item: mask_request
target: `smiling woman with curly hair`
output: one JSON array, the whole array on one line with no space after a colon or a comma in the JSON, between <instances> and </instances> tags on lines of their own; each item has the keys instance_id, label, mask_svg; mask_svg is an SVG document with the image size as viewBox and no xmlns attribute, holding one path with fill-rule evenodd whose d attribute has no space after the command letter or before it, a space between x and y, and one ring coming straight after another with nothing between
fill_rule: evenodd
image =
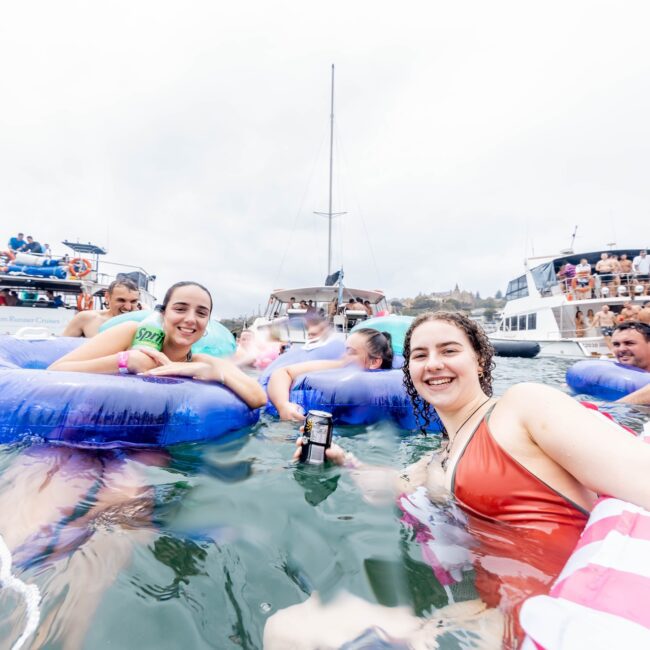
<instances>
[{"instance_id":1,"label":"smiling woman with curly hair","mask_svg":"<svg viewBox=\"0 0 650 650\"><path fill-rule=\"evenodd\" d=\"M599 494L608 494L650 510L650 447L601 414L587 408L556 388L532 383L513 385L498 400L492 397L493 348L478 324L459 313L433 312L418 316L405 334L403 380L423 428L435 412L445 426L440 448L402 471L372 468L334 444L327 452L328 459L353 469L356 481L368 496L377 496L380 481L405 496L424 489L432 501L453 499L465 513L468 528L476 541L472 551L476 590L487 610L476 609L495 623L496 608L505 615L498 624L505 648L514 648L522 641L517 612L526 597L547 592L573 550ZM390 634L384 615L374 606L373 612L353 617L354 603L346 603L345 615L356 620L355 633L377 624ZM315 629L317 617L310 617L310 628Z\"/></svg>"}]
</instances>

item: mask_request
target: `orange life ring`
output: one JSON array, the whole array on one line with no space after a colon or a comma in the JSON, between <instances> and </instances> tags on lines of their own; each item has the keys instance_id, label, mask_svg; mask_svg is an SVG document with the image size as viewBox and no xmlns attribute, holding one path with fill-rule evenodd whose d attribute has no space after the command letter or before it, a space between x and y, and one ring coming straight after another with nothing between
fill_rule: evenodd
<instances>
[{"instance_id":1,"label":"orange life ring","mask_svg":"<svg viewBox=\"0 0 650 650\"><path fill-rule=\"evenodd\" d=\"M86 276L91 272L92 268L91 262L89 260L82 258L75 258L70 260L68 268L70 274L72 278L82 278Z\"/></svg>"},{"instance_id":2,"label":"orange life ring","mask_svg":"<svg viewBox=\"0 0 650 650\"><path fill-rule=\"evenodd\" d=\"M584 294L588 293L590 296L592 290L594 286L594 281L593 276L585 274L579 274L573 278L571 284L572 288L576 294ZM587 280L587 283L581 282L582 281Z\"/></svg>"},{"instance_id":3,"label":"orange life ring","mask_svg":"<svg viewBox=\"0 0 650 650\"><path fill-rule=\"evenodd\" d=\"M0 252L0 258L4 258L8 261L10 262L14 260L15 258L15 254L13 251L10 250L6 251Z\"/></svg>"},{"instance_id":4,"label":"orange life ring","mask_svg":"<svg viewBox=\"0 0 650 650\"><path fill-rule=\"evenodd\" d=\"M93 295L85 293L82 293L77 296L76 302L78 311L82 311L91 310L93 307Z\"/></svg>"}]
</instances>

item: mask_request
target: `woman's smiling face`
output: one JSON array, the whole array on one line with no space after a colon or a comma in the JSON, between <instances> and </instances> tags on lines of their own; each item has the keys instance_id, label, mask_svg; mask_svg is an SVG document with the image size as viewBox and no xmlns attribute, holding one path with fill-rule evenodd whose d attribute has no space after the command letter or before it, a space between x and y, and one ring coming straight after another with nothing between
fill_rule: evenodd
<instances>
[{"instance_id":1,"label":"woman's smiling face","mask_svg":"<svg viewBox=\"0 0 650 650\"><path fill-rule=\"evenodd\" d=\"M410 355L407 361L412 382L419 395L438 410L462 408L465 403L475 398L481 390L479 378L480 367L477 355L465 333L455 325L443 320L430 320L422 323L412 332L410 344Z\"/></svg>"},{"instance_id":2,"label":"woman's smiling face","mask_svg":"<svg viewBox=\"0 0 650 650\"><path fill-rule=\"evenodd\" d=\"M209 295L200 287L193 285L187 285L176 288L173 292L165 309L163 320L163 325L165 333L165 342L178 346L192 346L204 333L208 324L211 308Z\"/></svg>"}]
</instances>

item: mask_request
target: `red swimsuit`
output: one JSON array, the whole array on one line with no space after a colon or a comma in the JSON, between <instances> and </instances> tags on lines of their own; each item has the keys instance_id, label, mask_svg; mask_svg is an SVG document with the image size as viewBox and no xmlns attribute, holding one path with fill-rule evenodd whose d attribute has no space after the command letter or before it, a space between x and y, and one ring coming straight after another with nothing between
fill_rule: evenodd
<instances>
[{"instance_id":1,"label":"red swimsuit","mask_svg":"<svg viewBox=\"0 0 650 650\"><path fill-rule=\"evenodd\" d=\"M452 478L452 491L460 506L470 515L469 528L478 542L473 551L475 556L476 586L483 600L490 606L498 606L512 615L505 646L514 643L510 635L519 636L517 617L519 606L529 596L547 592L573 550L589 516L587 511L560 494L526 469L504 450L491 435L488 425L489 410L468 441L456 465Z\"/></svg>"}]
</instances>

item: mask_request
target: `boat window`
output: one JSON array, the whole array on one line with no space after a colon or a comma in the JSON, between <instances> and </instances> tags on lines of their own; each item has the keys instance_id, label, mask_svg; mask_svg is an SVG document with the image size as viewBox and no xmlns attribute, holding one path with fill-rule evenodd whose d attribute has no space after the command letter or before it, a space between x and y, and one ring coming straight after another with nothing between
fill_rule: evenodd
<instances>
[{"instance_id":1,"label":"boat window","mask_svg":"<svg viewBox=\"0 0 650 650\"><path fill-rule=\"evenodd\" d=\"M527 276L523 275L510 281L506 292L506 300L511 300L519 298L527 297L529 295L526 277Z\"/></svg>"},{"instance_id":2,"label":"boat window","mask_svg":"<svg viewBox=\"0 0 650 650\"><path fill-rule=\"evenodd\" d=\"M519 316L519 330L525 330L526 328L526 317L524 314L523 316Z\"/></svg>"},{"instance_id":3,"label":"boat window","mask_svg":"<svg viewBox=\"0 0 650 650\"><path fill-rule=\"evenodd\" d=\"M549 262L531 269L531 274L535 283L536 288L544 295L548 295L550 293L551 287L557 284L556 275L553 262Z\"/></svg>"},{"instance_id":4,"label":"boat window","mask_svg":"<svg viewBox=\"0 0 650 650\"><path fill-rule=\"evenodd\" d=\"M517 331L518 329L518 320L516 316L512 316L514 317L510 317L509 321L510 327L509 326L510 331Z\"/></svg>"},{"instance_id":5,"label":"boat window","mask_svg":"<svg viewBox=\"0 0 650 650\"><path fill-rule=\"evenodd\" d=\"M532 330L536 329L537 328L536 323L536 313L532 313L527 315L527 329Z\"/></svg>"}]
</instances>

